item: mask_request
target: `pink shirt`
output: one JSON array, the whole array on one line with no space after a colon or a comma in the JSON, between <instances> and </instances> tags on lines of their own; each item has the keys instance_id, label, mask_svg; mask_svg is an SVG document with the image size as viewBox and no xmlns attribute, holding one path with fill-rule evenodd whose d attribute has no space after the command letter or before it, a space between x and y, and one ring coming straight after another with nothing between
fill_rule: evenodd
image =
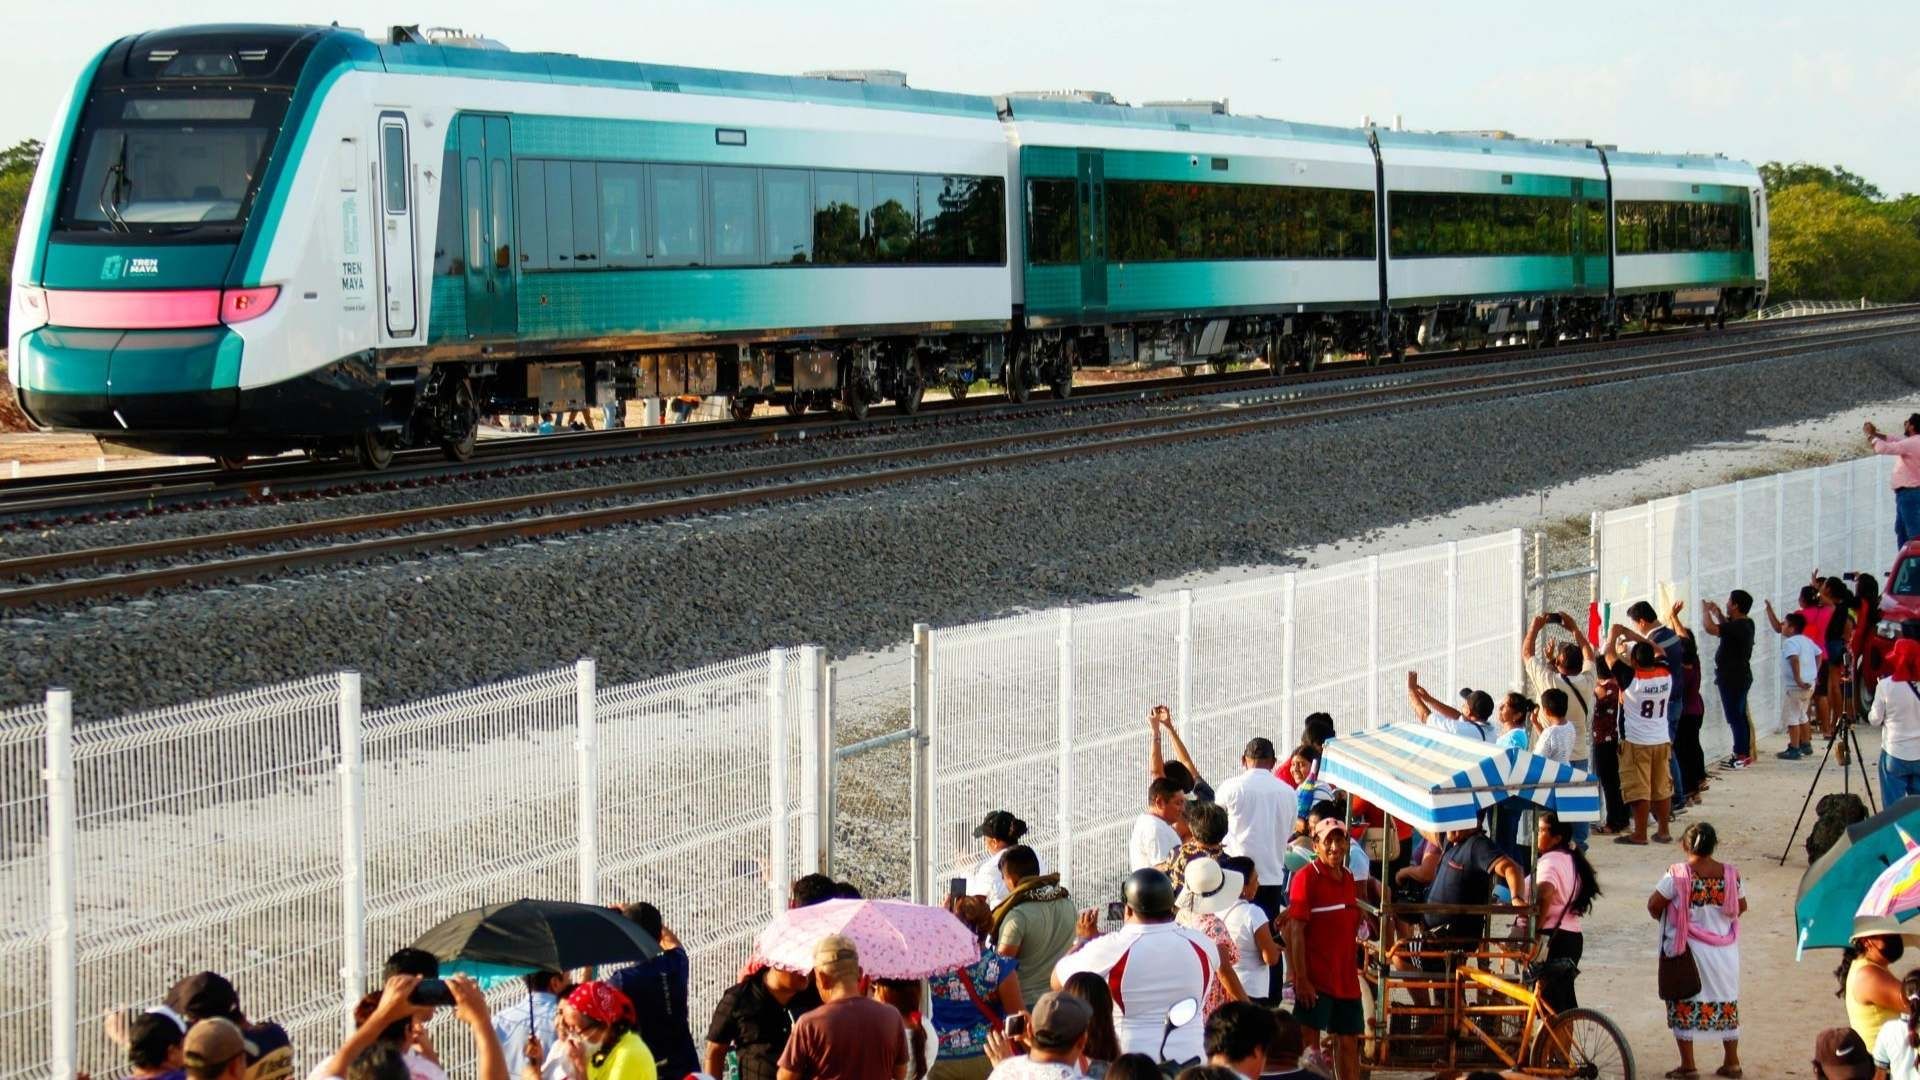
<instances>
[{"instance_id":1,"label":"pink shirt","mask_svg":"<svg viewBox=\"0 0 1920 1080\"><path fill-rule=\"evenodd\" d=\"M1897 457L1892 473L1891 485L1896 489L1920 486L1920 435L1903 437L1883 437L1872 441L1873 453Z\"/></svg>"},{"instance_id":2,"label":"pink shirt","mask_svg":"<svg viewBox=\"0 0 1920 1080\"><path fill-rule=\"evenodd\" d=\"M1555 900L1553 906L1542 913L1540 930L1543 934L1558 928L1574 934L1582 932L1580 917L1567 909L1579 884L1571 857L1564 849L1556 849L1540 857L1537 869L1537 877L1540 882L1553 885Z\"/></svg>"}]
</instances>

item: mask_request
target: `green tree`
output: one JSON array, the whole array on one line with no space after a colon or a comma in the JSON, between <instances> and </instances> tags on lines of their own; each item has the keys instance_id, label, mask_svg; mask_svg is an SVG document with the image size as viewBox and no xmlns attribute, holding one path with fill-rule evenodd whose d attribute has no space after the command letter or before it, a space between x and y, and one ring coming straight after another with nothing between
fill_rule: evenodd
<instances>
[{"instance_id":1,"label":"green tree","mask_svg":"<svg viewBox=\"0 0 1920 1080\"><path fill-rule=\"evenodd\" d=\"M38 140L26 140L0 152L0 342L5 342L11 282L10 278L14 252L29 187L41 153L42 145Z\"/></svg>"},{"instance_id":2,"label":"green tree","mask_svg":"<svg viewBox=\"0 0 1920 1080\"><path fill-rule=\"evenodd\" d=\"M1758 170L1769 195L1786 188L1806 184L1812 184L1878 202L1884 197L1880 189L1862 177L1838 165L1827 167L1804 162L1784 163L1775 161L1762 164Z\"/></svg>"},{"instance_id":3,"label":"green tree","mask_svg":"<svg viewBox=\"0 0 1920 1080\"><path fill-rule=\"evenodd\" d=\"M1887 205L1823 182L1804 182L1783 187L1770 196L1770 265L1773 297L1780 299L1850 299L1863 297L1875 301L1909 301L1920 299L1920 235L1888 212Z\"/></svg>"}]
</instances>

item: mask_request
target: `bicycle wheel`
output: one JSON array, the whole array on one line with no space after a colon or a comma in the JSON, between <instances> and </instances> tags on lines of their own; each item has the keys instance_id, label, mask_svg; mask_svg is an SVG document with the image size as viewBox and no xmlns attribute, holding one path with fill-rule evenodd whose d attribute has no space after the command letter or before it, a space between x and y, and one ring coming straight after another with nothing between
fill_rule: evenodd
<instances>
[{"instance_id":1,"label":"bicycle wheel","mask_svg":"<svg viewBox=\"0 0 1920 1080\"><path fill-rule=\"evenodd\" d=\"M1593 1009L1575 1008L1546 1020L1534 1037L1528 1070L1539 1076L1574 1077L1584 1080L1634 1080L1636 1074L1632 1052L1623 1033L1609 1018Z\"/></svg>"}]
</instances>

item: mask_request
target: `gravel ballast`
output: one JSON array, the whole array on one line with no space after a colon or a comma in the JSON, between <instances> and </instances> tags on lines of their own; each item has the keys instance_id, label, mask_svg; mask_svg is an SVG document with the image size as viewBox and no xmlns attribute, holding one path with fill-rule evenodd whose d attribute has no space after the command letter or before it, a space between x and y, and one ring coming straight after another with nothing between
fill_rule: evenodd
<instances>
[{"instance_id":1,"label":"gravel ballast","mask_svg":"<svg viewBox=\"0 0 1920 1080\"><path fill-rule=\"evenodd\" d=\"M3 623L10 662L0 678L0 704L36 699L48 684L72 687L80 716L98 718L350 666L364 672L369 705L409 700L596 656L604 683L657 675L778 645L815 642L836 655L897 642L916 620L953 625L1015 610L1112 597L1136 583L1214 567L1288 561L1289 552L1406 520L1601 473L1706 442L1741 438L1749 430L1912 394L1920 381L1920 348L1901 341L1825 350L1799 358L1473 405L1407 409L1395 416L1179 444L685 521L303 576L271 585L188 593Z\"/></svg>"}]
</instances>

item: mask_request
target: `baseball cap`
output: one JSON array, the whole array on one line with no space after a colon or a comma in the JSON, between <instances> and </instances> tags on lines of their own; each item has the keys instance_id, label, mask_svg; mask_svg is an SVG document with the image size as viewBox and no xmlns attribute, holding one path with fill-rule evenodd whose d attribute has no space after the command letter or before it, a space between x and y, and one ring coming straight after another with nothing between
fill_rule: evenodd
<instances>
[{"instance_id":1,"label":"baseball cap","mask_svg":"<svg viewBox=\"0 0 1920 1080\"><path fill-rule=\"evenodd\" d=\"M1814 1061L1816 1074L1829 1080L1871 1080L1875 1073L1874 1061L1860 1035L1850 1028L1832 1028L1822 1031L1816 1038Z\"/></svg>"},{"instance_id":2,"label":"baseball cap","mask_svg":"<svg viewBox=\"0 0 1920 1080\"><path fill-rule=\"evenodd\" d=\"M1026 832L1025 825L1011 812L1004 810L996 810L988 813L973 831L973 836L977 838L992 838L1012 843L1018 841Z\"/></svg>"},{"instance_id":3,"label":"baseball cap","mask_svg":"<svg viewBox=\"0 0 1920 1080\"><path fill-rule=\"evenodd\" d=\"M237 1057L250 1052L250 1046L238 1026L225 1017L213 1017L197 1021L185 1036L183 1051L187 1066L201 1070L219 1069Z\"/></svg>"},{"instance_id":4,"label":"baseball cap","mask_svg":"<svg viewBox=\"0 0 1920 1080\"><path fill-rule=\"evenodd\" d=\"M1313 825L1314 838L1316 842L1323 840L1330 834L1337 831L1343 834L1347 832L1345 823L1337 817L1325 817L1316 821Z\"/></svg>"},{"instance_id":5,"label":"baseball cap","mask_svg":"<svg viewBox=\"0 0 1920 1080\"><path fill-rule=\"evenodd\" d=\"M1043 1049L1056 1051L1070 1049L1088 1030L1092 1017L1091 1007L1079 998L1060 991L1051 991L1041 996L1031 1011L1032 1030L1030 1038L1034 1045Z\"/></svg>"},{"instance_id":6,"label":"baseball cap","mask_svg":"<svg viewBox=\"0 0 1920 1080\"><path fill-rule=\"evenodd\" d=\"M832 934L822 938L815 944L813 953L814 971L843 979L857 976L860 972L858 951L853 942L844 935Z\"/></svg>"},{"instance_id":7,"label":"baseball cap","mask_svg":"<svg viewBox=\"0 0 1920 1080\"><path fill-rule=\"evenodd\" d=\"M210 1017L232 1017L238 1013L237 993L231 983L223 976L210 970L181 978L169 991L164 999L166 1006L189 1022Z\"/></svg>"}]
</instances>

